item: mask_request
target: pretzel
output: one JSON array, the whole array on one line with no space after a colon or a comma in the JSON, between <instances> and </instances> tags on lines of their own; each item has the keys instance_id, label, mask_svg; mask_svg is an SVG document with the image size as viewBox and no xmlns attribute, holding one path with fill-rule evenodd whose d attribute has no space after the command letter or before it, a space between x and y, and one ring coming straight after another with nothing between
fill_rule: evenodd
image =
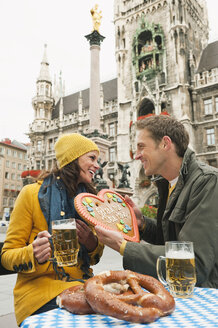
<instances>
[{"instance_id":1,"label":"pretzel","mask_svg":"<svg viewBox=\"0 0 218 328\"><path fill-rule=\"evenodd\" d=\"M64 308L70 312L76 314L91 314L96 312L94 311L86 300L85 294L84 285L78 285L69 288L63 291L61 294L57 296L56 301L57 305L61 308ZM114 297L119 297L121 294L121 299L124 295L126 296L134 293L129 289L128 291L129 286L116 283L112 283L112 284L105 285L105 290L109 291L113 293L114 293Z\"/></svg>"},{"instance_id":2,"label":"pretzel","mask_svg":"<svg viewBox=\"0 0 218 328\"><path fill-rule=\"evenodd\" d=\"M61 308L65 308L67 310L72 313L79 314L87 314L96 313L92 309L89 304L86 300L84 290L84 285L78 285L69 288L65 290L59 295L57 296L56 301L57 305Z\"/></svg>"},{"instance_id":3,"label":"pretzel","mask_svg":"<svg viewBox=\"0 0 218 328\"><path fill-rule=\"evenodd\" d=\"M172 313L175 307L175 303L174 299L159 281L152 277L140 274L127 270L123 271L109 271L98 275L87 280L85 284L85 291L86 299L94 311L101 314L112 316L119 319L139 323L147 323L155 321L158 318ZM112 283L117 283L123 285L128 285L131 289L132 293L128 295L124 294L116 295L107 290L106 286ZM148 291L143 291L142 287L146 289Z\"/></svg>"}]
</instances>

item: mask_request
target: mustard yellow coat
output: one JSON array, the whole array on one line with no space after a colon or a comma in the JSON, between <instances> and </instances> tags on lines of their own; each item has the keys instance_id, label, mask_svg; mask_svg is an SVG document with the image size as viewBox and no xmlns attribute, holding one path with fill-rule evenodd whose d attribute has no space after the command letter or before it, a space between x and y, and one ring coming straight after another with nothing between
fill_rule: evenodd
<instances>
[{"instance_id":1,"label":"mustard yellow coat","mask_svg":"<svg viewBox=\"0 0 218 328\"><path fill-rule=\"evenodd\" d=\"M67 282L58 280L53 269L52 263L48 262L44 264L39 264L34 257L32 243L39 232L44 230L48 230L48 226L39 204L38 198L38 194L41 183L39 182L24 187L21 191L15 203L14 209L11 215L10 222L2 251L2 263L4 267L10 270L14 270L18 272L17 280L14 290L14 302L17 324L20 325L23 320L49 301L66 289L71 286L80 284L80 282ZM78 263L78 266L72 267L65 267L65 272L70 274L70 277L82 279L83 272L80 268L81 263ZM96 259L101 257L103 250L103 245L99 243L96 249L91 253L89 253L91 266L96 264Z\"/></svg>"}]
</instances>

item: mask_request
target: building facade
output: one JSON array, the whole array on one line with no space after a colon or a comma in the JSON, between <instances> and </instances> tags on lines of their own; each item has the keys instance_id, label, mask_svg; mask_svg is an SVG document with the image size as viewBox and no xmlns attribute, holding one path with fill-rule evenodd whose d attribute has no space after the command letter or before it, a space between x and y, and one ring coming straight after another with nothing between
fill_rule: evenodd
<instances>
[{"instance_id":1,"label":"building facade","mask_svg":"<svg viewBox=\"0 0 218 328\"><path fill-rule=\"evenodd\" d=\"M49 72L49 65L46 54L46 47L45 47L40 73L36 83L36 87L37 91L35 96L32 101L35 115L34 120L30 126L29 135L31 142L31 146L28 155L29 160L28 169L32 170L51 169L55 163L54 145L59 135L63 133L71 133L76 132L84 134L88 137L92 137L93 140L107 145L108 151L101 153L101 161L108 161L107 170L105 167L105 171L110 187L114 184L116 153L117 119L118 115L117 108L117 79L102 83L100 89L100 114L101 118L100 127L102 132L101 135L96 131L89 133L90 127L89 123L90 119L89 110L89 88L68 96L64 96L61 77L58 84L52 93L52 85Z\"/></svg>"},{"instance_id":2,"label":"building facade","mask_svg":"<svg viewBox=\"0 0 218 328\"><path fill-rule=\"evenodd\" d=\"M118 76L118 126L117 147L118 161L131 161L130 157L123 145L127 139L133 156L135 152L135 124L137 120L149 114L160 114L165 111L170 115L174 116L184 124L190 135L190 147L196 148L193 108L193 84L195 73L198 68L203 49L208 45L208 23L206 1L184 0L147 0L143 1L139 0L132 1L128 0L114 0L114 15L116 50L115 48ZM145 200L155 195L154 187L143 187L148 180L144 175L144 170L139 162L133 160L132 165L132 183L135 193L135 200L142 205Z\"/></svg>"},{"instance_id":3,"label":"building facade","mask_svg":"<svg viewBox=\"0 0 218 328\"><path fill-rule=\"evenodd\" d=\"M103 155L103 160L109 162L105 168L106 177L110 182L110 186L117 186L121 172L117 163L129 166L131 174L130 179L130 184L134 192L134 198L139 205L143 205L146 200L152 203L156 202L156 190L145 175L140 162L134 161L136 126L137 120L149 114L160 114L166 112L170 115L174 116L184 124L190 135L190 145L196 152L198 157L212 165L217 165L217 124L218 92L217 77L218 63L214 59L209 66L204 66L208 59L208 54L216 52L217 42L211 47L208 43L208 22L206 0L114 0L115 48L118 75L116 79L102 83L100 93L100 107L101 127L104 137L108 142L108 152ZM57 138L62 133L75 132L86 134L89 128L89 88L65 97L61 78L58 85L52 91L52 84L49 74L49 66L45 49L40 74L37 80L37 94L33 99L33 106L35 113L35 117L30 127L29 135L31 142L29 157L29 169L51 168L54 162L54 144Z\"/></svg>"},{"instance_id":4,"label":"building facade","mask_svg":"<svg viewBox=\"0 0 218 328\"><path fill-rule=\"evenodd\" d=\"M13 208L14 203L16 198L20 191L23 186L21 176L22 172L27 169L27 147L23 144L16 141L12 141L9 139L5 139L0 142L0 218L9 219L10 214Z\"/></svg>"},{"instance_id":5,"label":"building facade","mask_svg":"<svg viewBox=\"0 0 218 328\"><path fill-rule=\"evenodd\" d=\"M193 95L193 103L194 123L193 125L195 133L195 148L198 158L206 162L212 166L218 167L218 41L210 43L203 51L197 72L195 75Z\"/></svg>"}]
</instances>

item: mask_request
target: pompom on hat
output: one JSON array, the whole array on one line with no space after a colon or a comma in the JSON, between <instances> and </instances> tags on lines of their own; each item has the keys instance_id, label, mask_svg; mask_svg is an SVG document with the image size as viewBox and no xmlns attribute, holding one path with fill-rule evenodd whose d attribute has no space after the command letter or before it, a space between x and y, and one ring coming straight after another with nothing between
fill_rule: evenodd
<instances>
[{"instance_id":1,"label":"pompom on hat","mask_svg":"<svg viewBox=\"0 0 218 328\"><path fill-rule=\"evenodd\" d=\"M97 145L90 139L86 137L76 133L71 133L73 134L67 134L60 136L54 146L55 150L56 158L58 162L59 166L59 168L61 168L88 152L93 151L98 151L99 153L99 149Z\"/></svg>"}]
</instances>

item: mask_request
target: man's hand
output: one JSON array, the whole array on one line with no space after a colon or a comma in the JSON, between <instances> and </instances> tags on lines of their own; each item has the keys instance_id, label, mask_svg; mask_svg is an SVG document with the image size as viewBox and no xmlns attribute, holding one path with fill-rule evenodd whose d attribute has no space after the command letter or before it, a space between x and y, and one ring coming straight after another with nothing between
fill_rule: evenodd
<instances>
[{"instance_id":1,"label":"man's hand","mask_svg":"<svg viewBox=\"0 0 218 328\"><path fill-rule=\"evenodd\" d=\"M120 247L121 245L124 240L124 238L120 232L116 231L108 230L100 226L96 226L95 228L99 241L109 247L119 252L120 251Z\"/></svg>"},{"instance_id":2,"label":"man's hand","mask_svg":"<svg viewBox=\"0 0 218 328\"><path fill-rule=\"evenodd\" d=\"M32 246L33 244L33 252L35 257L38 262L39 263L43 263L47 261L50 258L51 254L51 246L49 240L49 239L51 236L48 231L45 230L38 233L37 238L33 241Z\"/></svg>"},{"instance_id":3,"label":"man's hand","mask_svg":"<svg viewBox=\"0 0 218 328\"><path fill-rule=\"evenodd\" d=\"M131 206L134 212L136 217L139 230L142 229L144 221L143 218L143 216L140 210L136 205L131 199L129 196L125 195L125 199L127 203Z\"/></svg>"},{"instance_id":4,"label":"man's hand","mask_svg":"<svg viewBox=\"0 0 218 328\"><path fill-rule=\"evenodd\" d=\"M97 246L98 242L97 238L93 233L89 226L84 223L84 222L80 220L76 220L77 234L79 243L84 245L87 248L88 252L92 252Z\"/></svg>"}]
</instances>

